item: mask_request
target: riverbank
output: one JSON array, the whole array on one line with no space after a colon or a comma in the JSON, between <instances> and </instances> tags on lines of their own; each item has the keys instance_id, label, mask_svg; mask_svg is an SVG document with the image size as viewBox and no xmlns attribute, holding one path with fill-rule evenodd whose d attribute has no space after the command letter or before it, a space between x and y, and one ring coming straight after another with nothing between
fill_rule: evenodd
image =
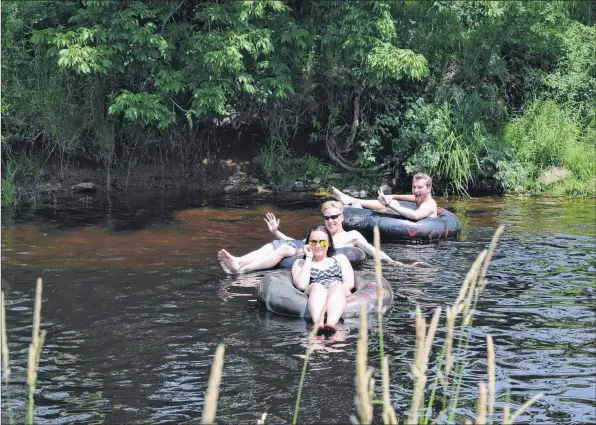
<instances>
[{"instance_id":1,"label":"riverbank","mask_svg":"<svg viewBox=\"0 0 596 425\"><path fill-rule=\"evenodd\" d=\"M70 164L62 167L54 164L46 165L42 170L36 169L11 180L6 178L7 173L3 175L2 190L2 205L18 204L21 200L48 194L57 196L63 194L86 192L116 192L123 191L140 192L170 190L205 191L227 193L259 193L279 190L299 192L319 192L328 190L332 186L341 187L352 196L361 197L373 196L382 176L357 178L354 173L333 173L328 170L320 175L294 169L286 171L288 178L285 182L273 181L265 176L257 156L252 161L234 158L221 158L203 162L193 167L178 165L144 164L131 167L112 170L108 176L106 169L93 166L79 166ZM585 187L578 187L578 183L587 184L576 180L568 180L569 172L559 167L552 167L543 171L534 190L527 192L510 192L525 195L576 196L593 196L596 190ZM401 182L395 180L386 182L385 191L397 193L407 192L409 188L409 177L404 177ZM470 196L491 196L505 194L501 188L486 186L482 192L470 192ZM441 193L434 187L435 195L447 195Z\"/></svg>"}]
</instances>

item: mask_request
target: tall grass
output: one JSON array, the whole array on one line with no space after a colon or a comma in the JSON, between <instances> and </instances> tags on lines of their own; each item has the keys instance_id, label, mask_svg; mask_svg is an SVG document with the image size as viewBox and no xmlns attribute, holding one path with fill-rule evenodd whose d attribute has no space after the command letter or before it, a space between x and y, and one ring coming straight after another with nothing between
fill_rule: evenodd
<instances>
[{"instance_id":1,"label":"tall grass","mask_svg":"<svg viewBox=\"0 0 596 425\"><path fill-rule=\"evenodd\" d=\"M32 340L28 352L27 375L28 394L27 411L27 424L32 425L34 421L34 397L37 380L37 372L42 349L45 341L46 331L40 331L41 319L42 293L42 278L37 279L34 307L32 336ZM4 294L2 294L2 367L5 377L7 400L9 415L9 422L13 423L9 394L10 390L8 384L10 375L8 342L6 324L5 303Z\"/></svg>"},{"instance_id":2,"label":"tall grass","mask_svg":"<svg viewBox=\"0 0 596 425\"><path fill-rule=\"evenodd\" d=\"M0 325L1 329L2 355L2 370L4 374L4 380L6 388L7 408L8 412L9 422L12 425L13 423L12 410L11 406L10 397L9 386L11 370L9 364L9 354L7 333L6 322L6 312L4 294L2 291L1 295L2 311L2 315L1 319L2 321Z\"/></svg>"},{"instance_id":3,"label":"tall grass","mask_svg":"<svg viewBox=\"0 0 596 425\"><path fill-rule=\"evenodd\" d=\"M536 180L544 170L550 167L562 167L571 172L563 179L558 181L549 188L537 188L542 191L564 194L582 194L593 195L595 191L596 165L596 143L593 122L582 123L579 112L574 112L571 108L550 101L536 101L530 104L526 112L521 116L511 121L505 128L504 139L516 152L520 162L528 165L531 180L527 185L532 185L532 180Z\"/></svg>"},{"instance_id":4,"label":"tall grass","mask_svg":"<svg viewBox=\"0 0 596 425\"><path fill-rule=\"evenodd\" d=\"M14 205L16 202L16 197L15 178L17 171L12 161L6 159L6 163L2 164L1 197L1 203L3 206Z\"/></svg>"},{"instance_id":5,"label":"tall grass","mask_svg":"<svg viewBox=\"0 0 596 425\"><path fill-rule=\"evenodd\" d=\"M408 159L406 169L409 173L415 170L423 171L433 176L438 185L445 193L452 192L462 195L467 195L468 187L475 185L480 172L480 155L486 148L485 144L486 132L483 124L476 115L478 111L472 106L477 104L478 100L471 96L454 95L445 99L441 104L423 104L417 106L407 113L413 126L405 129L404 137L408 137L419 146L415 154Z\"/></svg>"}]
</instances>

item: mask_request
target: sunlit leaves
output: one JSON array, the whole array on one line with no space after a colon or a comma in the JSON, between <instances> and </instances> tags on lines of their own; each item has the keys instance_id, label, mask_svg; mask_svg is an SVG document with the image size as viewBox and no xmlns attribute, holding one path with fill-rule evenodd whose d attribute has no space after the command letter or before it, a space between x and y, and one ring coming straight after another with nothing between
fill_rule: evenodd
<instances>
[{"instance_id":1,"label":"sunlit leaves","mask_svg":"<svg viewBox=\"0 0 596 425\"><path fill-rule=\"evenodd\" d=\"M372 87L386 80L408 77L415 79L422 79L428 72L428 63L424 57L409 50L396 47L395 28L395 21L391 15L389 5L385 2L333 2L328 4L324 2L320 7L331 17L322 38L323 52L330 61L330 67L338 77L343 76L348 84L355 86Z\"/></svg>"},{"instance_id":2,"label":"sunlit leaves","mask_svg":"<svg viewBox=\"0 0 596 425\"><path fill-rule=\"evenodd\" d=\"M184 90L184 85L181 72L176 72L161 70L158 74L156 79L155 86L160 89L167 93L172 93L176 94Z\"/></svg>"},{"instance_id":3,"label":"sunlit leaves","mask_svg":"<svg viewBox=\"0 0 596 425\"><path fill-rule=\"evenodd\" d=\"M109 59L106 58L105 50L87 46L72 45L59 51L58 66L72 69L78 73L88 74L94 72L104 73L111 67L112 63Z\"/></svg>"},{"instance_id":4,"label":"sunlit leaves","mask_svg":"<svg viewBox=\"0 0 596 425\"><path fill-rule=\"evenodd\" d=\"M371 69L375 82L382 81L390 78L399 79L405 75L417 80L419 80L428 74L428 63L425 58L421 55L414 54L411 50L403 49L398 49L390 44L379 42L376 46L372 48L366 62Z\"/></svg>"},{"instance_id":5,"label":"sunlit leaves","mask_svg":"<svg viewBox=\"0 0 596 425\"><path fill-rule=\"evenodd\" d=\"M122 113L126 120L144 125L155 124L160 128L164 128L176 121L175 114L162 103L160 95L143 92L139 93L133 93L127 90L122 90L122 93L116 97L114 102L109 109L109 114L118 114Z\"/></svg>"}]
</instances>

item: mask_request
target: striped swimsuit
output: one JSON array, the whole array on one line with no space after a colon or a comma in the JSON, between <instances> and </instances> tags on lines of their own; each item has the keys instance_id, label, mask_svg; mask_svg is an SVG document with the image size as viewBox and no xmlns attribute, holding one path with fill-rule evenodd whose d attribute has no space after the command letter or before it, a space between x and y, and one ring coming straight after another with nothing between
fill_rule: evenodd
<instances>
[{"instance_id":1,"label":"striped swimsuit","mask_svg":"<svg viewBox=\"0 0 596 425\"><path fill-rule=\"evenodd\" d=\"M341 268L337 260L333 257L332 257L334 261L333 265L325 269L319 269L313 268L311 269L310 280L309 284L319 283L320 284L327 289L336 284L342 284L343 282Z\"/></svg>"}]
</instances>

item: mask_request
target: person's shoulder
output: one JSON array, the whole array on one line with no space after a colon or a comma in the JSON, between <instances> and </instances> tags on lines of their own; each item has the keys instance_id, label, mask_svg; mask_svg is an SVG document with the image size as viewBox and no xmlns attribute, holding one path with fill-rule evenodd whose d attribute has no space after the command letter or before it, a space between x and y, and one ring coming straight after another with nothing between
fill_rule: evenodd
<instances>
[{"instance_id":1,"label":"person's shoulder","mask_svg":"<svg viewBox=\"0 0 596 425\"><path fill-rule=\"evenodd\" d=\"M358 237L362 236L360 232L356 230L351 230L346 233L351 237Z\"/></svg>"},{"instance_id":2,"label":"person's shoulder","mask_svg":"<svg viewBox=\"0 0 596 425\"><path fill-rule=\"evenodd\" d=\"M436 201L431 197L430 197L426 201L422 202L421 206L425 206L436 207L437 205Z\"/></svg>"}]
</instances>

